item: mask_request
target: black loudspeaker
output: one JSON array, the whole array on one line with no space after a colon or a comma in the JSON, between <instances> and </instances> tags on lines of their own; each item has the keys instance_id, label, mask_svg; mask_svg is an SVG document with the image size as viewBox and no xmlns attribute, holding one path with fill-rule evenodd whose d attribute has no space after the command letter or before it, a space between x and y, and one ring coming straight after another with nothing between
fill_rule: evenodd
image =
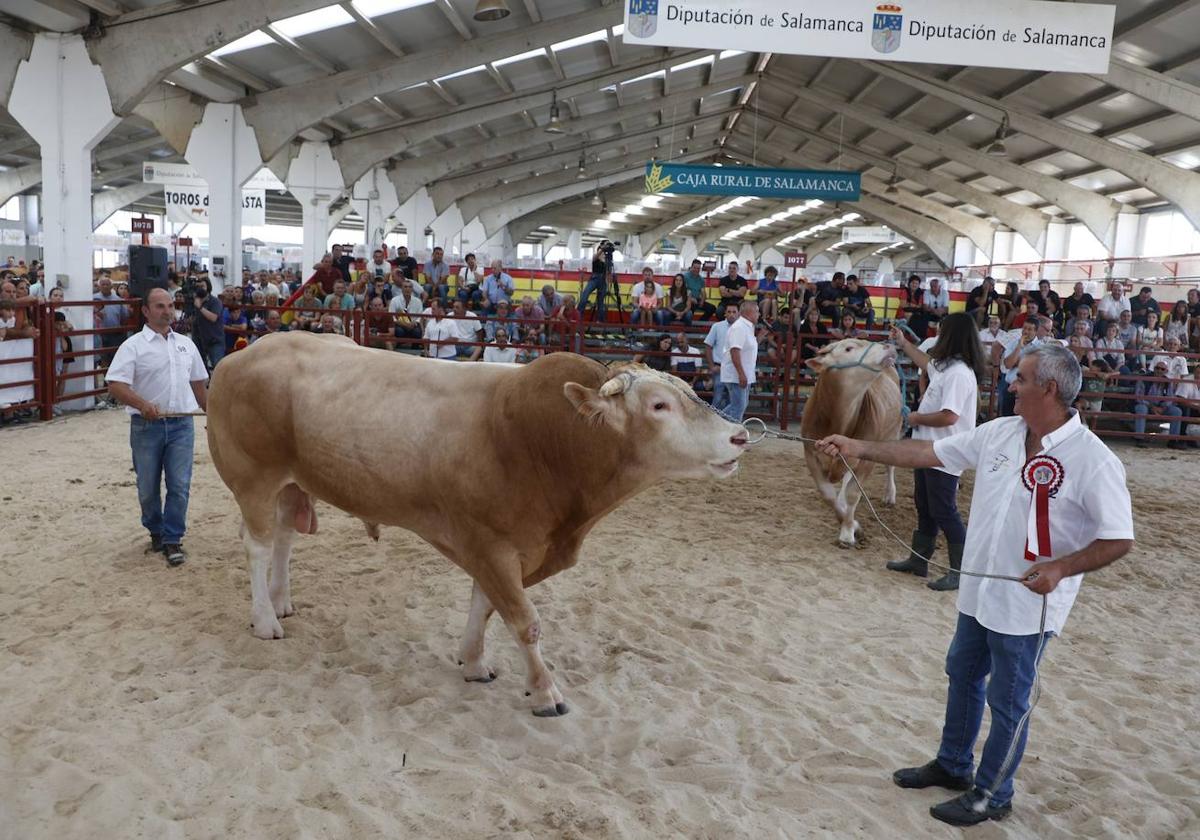
<instances>
[{"instance_id":1,"label":"black loudspeaker","mask_svg":"<svg viewBox=\"0 0 1200 840\"><path fill-rule=\"evenodd\" d=\"M149 246L129 245L129 287L131 296L144 300L152 288L167 288L168 274L167 276L168 253L166 248Z\"/></svg>"}]
</instances>

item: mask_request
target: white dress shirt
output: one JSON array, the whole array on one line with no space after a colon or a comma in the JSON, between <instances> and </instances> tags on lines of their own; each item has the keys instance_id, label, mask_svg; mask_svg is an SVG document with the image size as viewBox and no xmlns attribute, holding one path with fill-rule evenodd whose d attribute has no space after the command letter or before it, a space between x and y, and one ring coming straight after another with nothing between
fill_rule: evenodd
<instances>
[{"instance_id":1,"label":"white dress shirt","mask_svg":"<svg viewBox=\"0 0 1200 840\"><path fill-rule=\"evenodd\" d=\"M950 426L934 427L920 425L913 428L912 438L920 440L936 440L975 429L978 401L978 384L974 371L959 359L948 360L944 369L939 369L938 363L932 360L925 369L930 382L918 406L918 413L936 413L947 409L958 415L958 420ZM961 476L962 469L957 470L947 467L936 468L950 475Z\"/></svg>"},{"instance_id":2,"label":"white dress shirt","mask_svg":"<svg viewBox=\"0 0 1200 840\"><path fill-rule=\"evenodd\" d=\"M968 432L934 441L934 453L950 469L975 469L976 473L962 564L962 570L1023 577L1034 564L1024 558L1032 495L1022 482L1027 426L1023 418L1009 417L989 421ZM1042 438L1039 452L1058 460L1063 472L1061 485L1049 501L1051 552L1056 559L1079 550L1096 540L1134 539L1131 504L1123 465L1105 444L1081 423L1073 410L1066 423ZM1017 582L962 575L956 608L992 631L1012 635L1037 634L1043 598ZM1046 631L1060 633L1082 582L1082 574L1063 578L1047 598Z\"/></svg>"},{"instance_id":3,"label":"white dress shirt","mask_svg":"<svg viewBox=\"0 0 1200 840\"><path fill-rule=\"evenodd\" d=\"M191 387L191 382L208 380L208 375L202 357L191 339L171 331L164 337L146 325L140 332L131 336L120 345L106 374L107 380L127 384L140 397L153 404L164 413L196 412L200 410ZM139 410L126 406L127 415L140 415Z\"/></svg>"},{"instance_id":4,"label":"white dress shirt","mask_svg":"<svg viewBox=\"0 0 1200 840\"><path fill-rule=\"evenodd\" d=\"M722 355L720 381L724 383L739 383L738 367L732 363L732 349L739 349L741 353L741 366L749 384L756 382L756 367L758 351L758 344L753 323L741 315L728 329Z\"/></svg>"}]
</instances>

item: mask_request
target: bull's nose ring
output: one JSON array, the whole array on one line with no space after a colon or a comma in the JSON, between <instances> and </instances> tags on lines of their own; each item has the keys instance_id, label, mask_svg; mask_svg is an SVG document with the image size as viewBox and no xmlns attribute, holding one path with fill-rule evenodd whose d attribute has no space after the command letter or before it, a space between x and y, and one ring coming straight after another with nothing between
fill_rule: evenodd
<instances>
[{"instance_id":1,"label":"bull's nose ring","mask_svg":"<svg viewBox=\"0 0 1200 840\"><path fill-rule=\"evenodd\" d=\"M746 442L746 446L752 446L762 442L767 436L767 429L765 423L761 418L755 417L745 419L742 424L751 435ZM755 438L749 426L753 422L759 423L760 431Z\"/></svg>"}]
</instances>

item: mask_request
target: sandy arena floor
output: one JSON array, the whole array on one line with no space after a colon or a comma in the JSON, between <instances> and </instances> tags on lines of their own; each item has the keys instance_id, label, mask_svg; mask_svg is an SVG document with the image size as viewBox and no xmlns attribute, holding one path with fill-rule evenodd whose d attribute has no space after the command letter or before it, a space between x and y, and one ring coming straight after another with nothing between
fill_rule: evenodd
<instances>
[{"instance_id":1,"label":"sandy arena floor","mask_svg":"<svg viewBox=\"0 0 1200 840\"><path fill-rule=\"evenodd\" d=\"M392 528L374 545L358 521L321 506L321 534L299 540L292 568L296 616L285 620L286 640L261 642L249 633L249 589L235 506L210 465L199 423L186 566L175 571L143 552L124 413L108 411L0 433L0 835L4 840L154 838L652 838L960 837L926 813L946 793L901 791L889 781L893 768L926 761L937 746L944 694L943 656L954 622L954 601L881 567L900 550L871 522L866 550L842 551L793 444L769 443L746 456L742 473L730 482L670 483L624 505L593 532L579 566L533 590L545 627L544 652L573 711L564 719L536 720L526 707L518 652L499 620L487 637L501 676L491 685L464 684L454 661L469 597L469 579L413 536ZM1052 643L1011 819L971 830L971 838L1200 837L1200 725L1196 503L1200 454L1121 449L1133 490L1139 541L1134 554L1086 583L1062 639ZM884 514L896 531L910 533L909 478L901 474L901 507Z\"/></svg>"}]
</instances>

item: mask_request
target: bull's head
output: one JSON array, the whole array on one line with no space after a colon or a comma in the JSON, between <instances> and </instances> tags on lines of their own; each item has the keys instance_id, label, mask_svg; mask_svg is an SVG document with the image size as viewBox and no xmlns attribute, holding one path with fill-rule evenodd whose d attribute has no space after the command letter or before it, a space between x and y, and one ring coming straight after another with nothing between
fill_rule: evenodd
<instances>
[{"instance_id":1,"label":"bull's head","mask_svg":"<svg viewBox=\"0 0 1200 840\"><path fill-rule=\"evenodd\" d=\"M816 373L834 372L852 382L860 382L865 387L882 371L894 365L896 358L895 349L889 344L858 339L843 339L822 347L815 356L807 360L806 364Z\"/></svg>"},{"instance_id":2,"label":"bull's head","mask_svg":"<svg viewBox=\"0 0 1200 840\"><path fill-rule=\"evenodd\" d=\"M574 382L563 385L565 395L579 413L595 422L605 424L630 442L630 454L665 478L705 477L710 476L725 477L736 472L738 459L747 446L748 434L744 427L726 420L696 396L687 383L677 377L651 369L642 364L620 363L610 367L610 378L598 389L591 389Z\"/></svg>"}]
</instances>

